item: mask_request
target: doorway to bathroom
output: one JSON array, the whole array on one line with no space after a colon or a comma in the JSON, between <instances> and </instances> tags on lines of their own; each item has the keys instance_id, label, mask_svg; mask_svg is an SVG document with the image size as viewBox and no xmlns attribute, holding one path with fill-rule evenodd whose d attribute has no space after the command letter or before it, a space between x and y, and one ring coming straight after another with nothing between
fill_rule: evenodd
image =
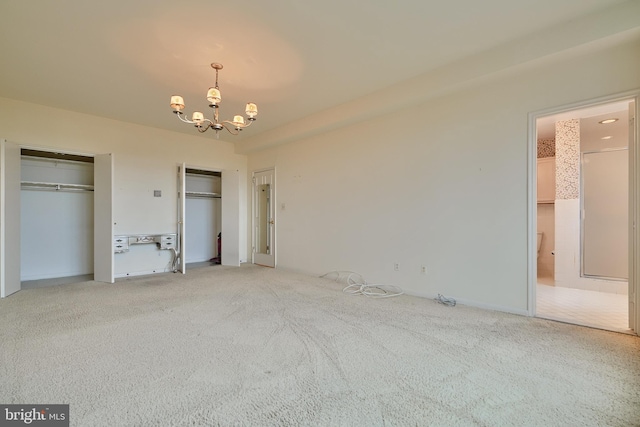
<instances>
[{"instance_id":1,"label":"doorway to bathroom","mask_svg":"<svg viewBox=\"0 0 640 427\"><path fill-rule=\"evenodd\" d=\"M535 299L534 316L608 330L631 333L634 328L634 293L630 292L629 239L632 230L629 219L629 200L634 198L630 190L630 152L635 146L635 132L632 116L635 111L634 98L628 98L537 117L535 121L536 133L536 207L535 218L536 254L535 285L532 293Z\"/></svg>"},{"instance_id":2,"label":"doorway to bathroom","mask_svg":"<svg viewBox=\"0 0 640 427\"><path fill-rule=\"evenodd\" d=\"M276 214L275 201L275 168L253 172L252 181L253 186L252 189L253 197L252 210L253 214L252 227L253 231L252 236L253 243L252 258L252 263L268 267L276 267L276 247L275 218Z\"/></svg>"}]
</instances>

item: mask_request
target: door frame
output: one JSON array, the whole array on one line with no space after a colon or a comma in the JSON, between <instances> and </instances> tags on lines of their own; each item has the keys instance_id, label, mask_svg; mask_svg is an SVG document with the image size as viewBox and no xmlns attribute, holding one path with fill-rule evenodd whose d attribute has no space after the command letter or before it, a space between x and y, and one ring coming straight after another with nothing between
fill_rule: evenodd
<instances>
[{"instance_id":1,"label":"door frame","mask_svg":"<svg viewBox=\"0 0 640 427\"><path fill-rule=\"evenodd\" d=\"M105 154L97 154L91 155L94 159L94 239L94 281L110 283L115 283L114 229L113 206L114 171L114 157L113 153L107 153Z\"/></svg>"},{"instance_id":2,"label":"door frame","mask_svg":"<svg viewBox=\"0 0 640 427\"><path fill-rule=\"evenodd\" d=\"M527 209L528 213L527 222L527 280L528 284L527 297L527 312L529 316L535 316L536 312L537 254L537 193L536 172L537 150L537 120L543 117L610 103L629 100L632 104L634 118L638 116L640 89L626 92L528 113L528 148ZM629 294L629 326L637 336L640 329L640 291L637 280L640 276L640 227L635 226L640 223L640 176L640 130L635 121L630 124L630 135L633 139L629 146Z\"/></svg>"},{"instance_id":3,"label":"door frame","mask_svg":"<svg viewBox=\"0 0 640 427\"><path fill-rule=\"evenodd\" d=\"M21 217L20 213L21 207L20 199L21 163L20 146L16 143L10 142L1 138L0 143L0 298L7 297L21 289L20 270L21 261L20 256L21 246L20 225Z\"/></svg>"},{"instance_id":4,"label":"door frame","mask_svg":"<svg viewBox=\"0 0 640 427\"><path fill-rule=\"evenodd\" d=\"M251 259L253 264L261 265L275 268L277 264L277 244L276 231L277 217L276 184L276 167L270 167L252 171L252 177L251 198L252 202L251 215L252 219L251 224L251 232L252 236L251 241ZM271 203L270 205L271 209L271 233L270 256L271 260L267 263L256 262L256 247L257 232L256 231L257 196L256 191L257 186L256 179L256 175L265 172L271 172L271 193L270 197Z\"/></svg>"}]
</instances>

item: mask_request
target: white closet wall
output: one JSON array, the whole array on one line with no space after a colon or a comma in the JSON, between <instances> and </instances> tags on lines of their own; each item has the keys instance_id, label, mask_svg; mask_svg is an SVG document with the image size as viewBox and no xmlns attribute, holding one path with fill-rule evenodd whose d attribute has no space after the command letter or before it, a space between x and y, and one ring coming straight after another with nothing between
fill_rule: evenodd
<instances>
[{"instance_id":1,"label":"white closet wall","mask_svg":"<svg viewBox=\"0 0 640 427\"><path fill-rule=\"evenodd\" d=\"M60 190L38 187L25 187L21 191L21 281L74 276L93 273L93 192L84 190ZM30 157L23 157L21 164L21 181L28 182L93 185L93 164L89 163Z\"/></svg>"}]
</instances>

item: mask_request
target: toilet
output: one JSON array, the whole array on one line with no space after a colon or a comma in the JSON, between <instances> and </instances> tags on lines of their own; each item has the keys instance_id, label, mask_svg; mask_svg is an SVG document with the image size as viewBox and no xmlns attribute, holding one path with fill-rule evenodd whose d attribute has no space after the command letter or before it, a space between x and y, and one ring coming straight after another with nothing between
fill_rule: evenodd
<instances>
[{"instance_id":1,"label":"toilet","mask_svg":"<svg viewBox=\"0 0 640 427\"><path fill-rule=\"evenodd\" d=\"M539 258L541 246L542 241L543 237L543 233L542 232L538 232L537 235L537 257Z\"/></svg>"}]
</instances>

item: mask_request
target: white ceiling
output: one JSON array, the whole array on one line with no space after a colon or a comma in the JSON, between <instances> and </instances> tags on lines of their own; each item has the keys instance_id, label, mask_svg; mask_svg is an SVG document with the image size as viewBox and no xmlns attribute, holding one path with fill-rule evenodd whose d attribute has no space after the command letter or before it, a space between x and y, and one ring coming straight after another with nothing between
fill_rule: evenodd
<instances>
[{"instance_id":1,"label":"white ceiling","mask_svg":"<svg viewBox=\"0 0 640 427\"><path fill-rule=\"evenodd\" d=\"M583 108L580 108L546 116L540 118L536 120L537 139L555 139L555 122L574 119L582 119L583 126L582 130L599 137L606 136L612 133L604 129L614 128L613 135L619 136L627 133L628 122L629 100L624 100L613 102L605 103ZM606 126L600 126L597 122L608 118L618 118L619 122Z\"/></svg>"},{"instance_id":2,"label":"white ceiling","mask_svg":"<svg viewBox=\"0 0 640 427\"><path fill-rule=\"evenodd\" d=\"M623 2L618 0L461 0L447 2L428 0L327 0L320 2L293 0L248 1L198 0L173 1L159 0L122 0L100 1L74 0L1 1L0 5L0 96L194 135L198 132L174 118L168 103L171 95L180 94L185 98L187 112L207 110L206 89L215 82L211 62L223 63L219 81L223 99L219 113L224 120L242 112L245 102L257 102L259 109L258 121L237 138L220 135L227 140L251 136L344 103L482 51Z\"/></svg>"}]
</instances>

